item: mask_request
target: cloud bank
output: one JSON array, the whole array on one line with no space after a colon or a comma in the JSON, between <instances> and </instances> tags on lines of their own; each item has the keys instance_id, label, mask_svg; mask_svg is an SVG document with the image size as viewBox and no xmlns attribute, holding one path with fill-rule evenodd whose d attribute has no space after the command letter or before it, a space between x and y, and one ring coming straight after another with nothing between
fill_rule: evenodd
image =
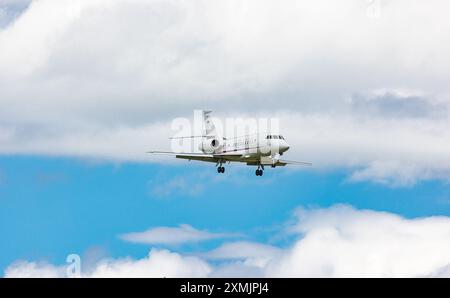
<instances>
[{"instance_id":1,"label":"cloud bank","mask_svg":"<svg viewBox=\"0 0 450 298\"><path fill-rule=\"evenodd\" d=\"M170 146L166 138L174 133L170 130L171 119L180 116L190 117L193 108L208 108L218 111L219 116L279 116L283 134L289 136L291 158L312 160L319 169L347 168L353 171L350 181L373 181L394 186L408 186L426 179L449 180L449 128L450 92L448 82L450 71L448 1L436 0L431 3L415 0L374 1L348 0L332 3L328 1L286 1L283 5L271 0L218 1L70 0L34 0L28 6L28 1L7 1L5 7L21 6L27 8L0 28L0 154L31 154L67 156L118 161L153 161L142 152Z\"/></svg>"},{"instance_id":2,"label":"cloud bank","mask_svg":"<svg viewBox=\"0 0 450 298\"><path fill-rule=\"evenodd\" d=\"M450 255L450 219L446 217L433 217L408 219L389 213L364 210L356 210L348 206L336 206L325 209L298 209L295 213L295 221L283 232L298 236L292 245L285 248L276 247L272 245L242 241L224 243L219 247L208 252L199 252L195 255L169 251L164 249L152 249L147 257L140 259L114 259L102 260L89 271L82 274L87 277L120 277L124 276L175 277L255 276L276 277L449 277ZM63 266L20 261L8 267L5 272L6 277L36 276L34 277L64 276L65 270Z\"/></svg>"},{"instance_id":3,"label":"cloud bank","mask_svg":"<svg viewBox=\"0 0 450 298\"><path fill-rule=\"evenodd\" d=\"M177 227L156 227L143 232L137 232L129 233L119 236L122 240L134 243L155 244L164 244L168 245L181 244L192 242L196 242L214 239L230 237L233 234L219 233L213 233L196 229L189 225L184 224Z\"/></svg>"}]
</instances>

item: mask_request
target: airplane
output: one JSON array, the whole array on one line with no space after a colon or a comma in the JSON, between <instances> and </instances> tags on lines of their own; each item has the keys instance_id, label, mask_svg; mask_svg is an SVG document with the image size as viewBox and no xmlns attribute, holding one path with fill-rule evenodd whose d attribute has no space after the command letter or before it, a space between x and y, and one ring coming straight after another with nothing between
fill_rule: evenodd
<instances>
[{"instance_id":1,"label":"airplane","mask_svg":"<svg viewBox=\"0 0 450 298\"><path fill-rule=\"evenodd\" d=\"M256 176L262 176L266 165L273 168L290 164L306 166L312 166L312 163L303 161L292 161L279 159L290 147L282 135L268 134L263 135L259 134L246 135L230 139L218 136L215 126L211 118L211 111L202 111L204 124L203 135L197 136L176 137L170 139L183 138L194 138L199 137L203 138L199 146L201 153L184 153L165 151L150 151L146 153L157 154L172 155L180 159L208 162L216 163L217 173L225 173L224 163L238 162L245 163L250 166L258 166L255 172Z\"/></svg>"}]
</instances>

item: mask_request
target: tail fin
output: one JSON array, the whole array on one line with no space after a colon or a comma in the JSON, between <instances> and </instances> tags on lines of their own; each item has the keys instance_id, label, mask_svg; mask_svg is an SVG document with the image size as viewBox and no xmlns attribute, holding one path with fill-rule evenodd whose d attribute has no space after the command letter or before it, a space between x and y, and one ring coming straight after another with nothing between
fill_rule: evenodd
<instances>
[{"instance_id":1,"label":"tail fin","mask_svg":"<svg viewBox=\"0 0 450 298\"><path fill-rule=\"evenodd\" d=\"M207 111L203 111L204 130L204 135L207 136L214 136L217 134L215 125L214 124L212 120L212 118L210 114L213 112L209 110L205 110Z\"/></svg>"}]
</instances>

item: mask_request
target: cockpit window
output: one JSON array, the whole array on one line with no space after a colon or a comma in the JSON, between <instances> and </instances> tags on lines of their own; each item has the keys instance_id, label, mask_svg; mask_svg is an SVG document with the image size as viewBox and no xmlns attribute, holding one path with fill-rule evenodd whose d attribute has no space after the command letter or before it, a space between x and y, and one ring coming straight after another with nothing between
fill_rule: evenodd
<instances>
[{"instance_id":1,"label":"cockpit window","mask_svg":"<svg viewBox=\"0 0 450 298\"><path fill-rule=\"evenodd\" d=\"M266 139L279 139L284 140L284 137L280 135L268 135L267 134Z\"/></svg>"},{"instance_id":2,"label":"cockpit window","mask_svg":"<svg viewBox=\"0 0 450 298\"><path fill-rule=\"evenodd\" d=\"M284 140L284 137L280 135L267 135L266 139L279 139Z\"/></svg>"}]
</instances>

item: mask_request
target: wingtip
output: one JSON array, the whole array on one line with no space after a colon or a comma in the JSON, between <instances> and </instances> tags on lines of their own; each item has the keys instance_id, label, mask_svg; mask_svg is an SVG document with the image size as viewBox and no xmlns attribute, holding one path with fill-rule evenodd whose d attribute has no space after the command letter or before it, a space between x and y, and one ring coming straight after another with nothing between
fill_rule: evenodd
<instances>
[{"instance_id":1,"label":"wingtip","mask_svg":"<svg viewBox=\"0 0 450 298\"><path fill-rule=\"evenodd\" d=\"M148 151L144 153L153 154L158 153L161 151Z\"/></svg>"}]
</instances>

